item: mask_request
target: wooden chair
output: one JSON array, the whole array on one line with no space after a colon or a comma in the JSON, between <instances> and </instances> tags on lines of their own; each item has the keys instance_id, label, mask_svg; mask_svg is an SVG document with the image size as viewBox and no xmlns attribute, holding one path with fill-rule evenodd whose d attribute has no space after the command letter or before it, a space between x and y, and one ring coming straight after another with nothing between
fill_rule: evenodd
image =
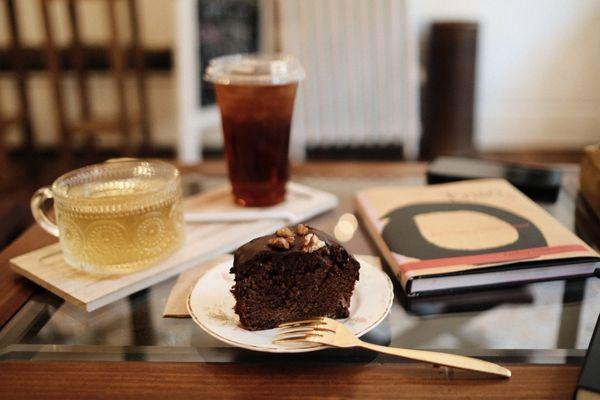
<instances>
[{"instance_id":1,"label":"wooden chair","mask_svg":"<svg viewBox=\"0 0 600 400\"><path fill-rule=\"evenodd\" d=\"M145 72L144 57L140 43L140 36L137 12L136 0L98 0L105 4L109 40L107 48L111 76L116 93L117 114L114 118L106 119L95 118L92 114L88 77L88 68L86 64L84 46L81 40L81 26L78 14L78 4L84 0L40 0L45 36L45 49L47 64L51 79L54 96L54 105L61 137L61 153L63 157L70 158L74 149L73 138L82 134L87 151L93 148L95 135L105 132L114 132L120 135L123 145L122 152L127 155L149 150L150 144L150 131ZM68 121L63 84L63 72L59 50L56 44L52 21L49 11L49 5L52 1L66 3L71 40L69 47L69 60L75 73L76 81L77 99L80 107L78 121ZM128 69L128 53L132 56L139 113L133 117L126 96L126 85ZM117 4L121 1L126 2L131 35L128 52L123 44L123 32L120 32L117 22ZM138 127L141 134L140 144L136 145L134 134L134 127Z\"/></svg>"},{"instance_id":2,"label":"wooden chair","mask_svg":"<svg viewBox=\"0 0 600 400\"><path fill-rule=\"evenodd\" d=\"M25 171L17 171L9 161L8 152L4 143L4 135L11 126L15 125L20 128L22 135L22 149L27 156L33 151L34 141L34 137L30 112L30 104L27 89L27 72L25 66L25 61L18 22L17 10L15 6L16 0L4 0L3 3L6 12L9 37L10 56L13 81L15 85L17 98L17 111L12 115L8 115L4 112L0 103L0 184L4 186Z\"/></svg>"}]
</instances>

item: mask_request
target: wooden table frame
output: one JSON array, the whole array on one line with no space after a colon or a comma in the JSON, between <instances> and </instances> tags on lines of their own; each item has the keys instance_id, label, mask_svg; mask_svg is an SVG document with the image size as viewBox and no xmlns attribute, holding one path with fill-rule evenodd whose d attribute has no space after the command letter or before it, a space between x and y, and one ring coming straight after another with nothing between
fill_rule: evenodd
<instances>
[{"instance_id":1,"label":"wooden table frame","mask_svg":"<svg viewBox=\"0 0 600 400\"><path fill-rule=\"evenodd\" d=\"M183 397L211 398L254 397L295 398L301 397L340 398L356 397L363 398L507 398L566 399L572 396L580 369L577 365L508 365L514 376L509 380L493 379L463 371L453 371L449 376L445 371L420 364L376 364L300 363L291 365L242 363L230 364L141 362L77 362L12 361L0 363L0 398L20 397L67 398L103 398L112 397L164 398ZM38 288L9 270L9 258L54 242L54 238L46 234L37 226L33 226L0 254L0 326L4 325ZM377 163L341 163L330 164L315 163L296 167L294 174L333 174L401 177L424 173L423 164ZM194 172L211 175L222 175L224 171L222 162L215 162L192 168L183 168L184 172Z\"/></svg>"}]
</instances>

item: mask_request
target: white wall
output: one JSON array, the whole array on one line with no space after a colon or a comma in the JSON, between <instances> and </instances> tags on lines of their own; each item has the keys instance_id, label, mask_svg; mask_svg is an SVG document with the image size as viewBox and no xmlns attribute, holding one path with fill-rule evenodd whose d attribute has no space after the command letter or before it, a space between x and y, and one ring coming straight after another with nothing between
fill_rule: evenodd
<instances>
[{"instance_id":1,"label":"white wall","mask_svg":"<svg viewBox=\"0 0 600 400\"><path fill-rule=\"evenodd\" d=\"M408 0L408 18L415 35L422 37L431 20L462 18L478 20L480 24L476 113L477 117L476 138L479 148L484 150L536 148L575 148L600 140L600 0L459 0L447 1L425 0ZM410 45L418 46L416 41Z\"/></svg>"}]
</instances>

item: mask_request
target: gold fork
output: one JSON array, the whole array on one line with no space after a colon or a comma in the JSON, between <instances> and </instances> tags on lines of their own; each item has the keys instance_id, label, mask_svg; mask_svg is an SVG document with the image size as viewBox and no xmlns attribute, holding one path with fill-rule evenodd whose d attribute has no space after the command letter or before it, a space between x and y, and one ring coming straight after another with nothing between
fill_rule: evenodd
<instances>
[{"instance_id":1,"label":"gold fork","mask_svg":"<svg viewBox=\"0 0 600 400\"><path fill-rule=\"evenodd\" d=\"M286 323L279 325L280 330L273 343L317 343L341 348L360 347L383 353L402 357L414 360L426 362L439 366L444 366L486 373L507 378L511 376L511 371L499 365L473 358L457 355L428 351L387 347L361 341L344 325L332 319L324 317Z\"/></svg>"}]
</instances>

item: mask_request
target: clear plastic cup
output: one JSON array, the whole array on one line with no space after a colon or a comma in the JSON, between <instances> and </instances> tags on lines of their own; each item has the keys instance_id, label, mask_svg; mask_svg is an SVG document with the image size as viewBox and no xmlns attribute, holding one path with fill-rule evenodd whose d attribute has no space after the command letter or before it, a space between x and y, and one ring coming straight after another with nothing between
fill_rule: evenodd
<instances>
[{"instance_id":1,"label":"clear plastic cup","mask_svg":"<svg viewBox=\"0 0 600 400\"><path fill-rule=\"evenodd\" d=\"M290 55L238 54L211 59L204 78L215 85L216 95L221 114L229 176L235 201L243 206L267 206L276 204L284 200L286 184L289 178L289 162L288 158L290 133L295 97L298 84L305 76L304 71L297 59Z\"/></svg>"}]
</instances>

